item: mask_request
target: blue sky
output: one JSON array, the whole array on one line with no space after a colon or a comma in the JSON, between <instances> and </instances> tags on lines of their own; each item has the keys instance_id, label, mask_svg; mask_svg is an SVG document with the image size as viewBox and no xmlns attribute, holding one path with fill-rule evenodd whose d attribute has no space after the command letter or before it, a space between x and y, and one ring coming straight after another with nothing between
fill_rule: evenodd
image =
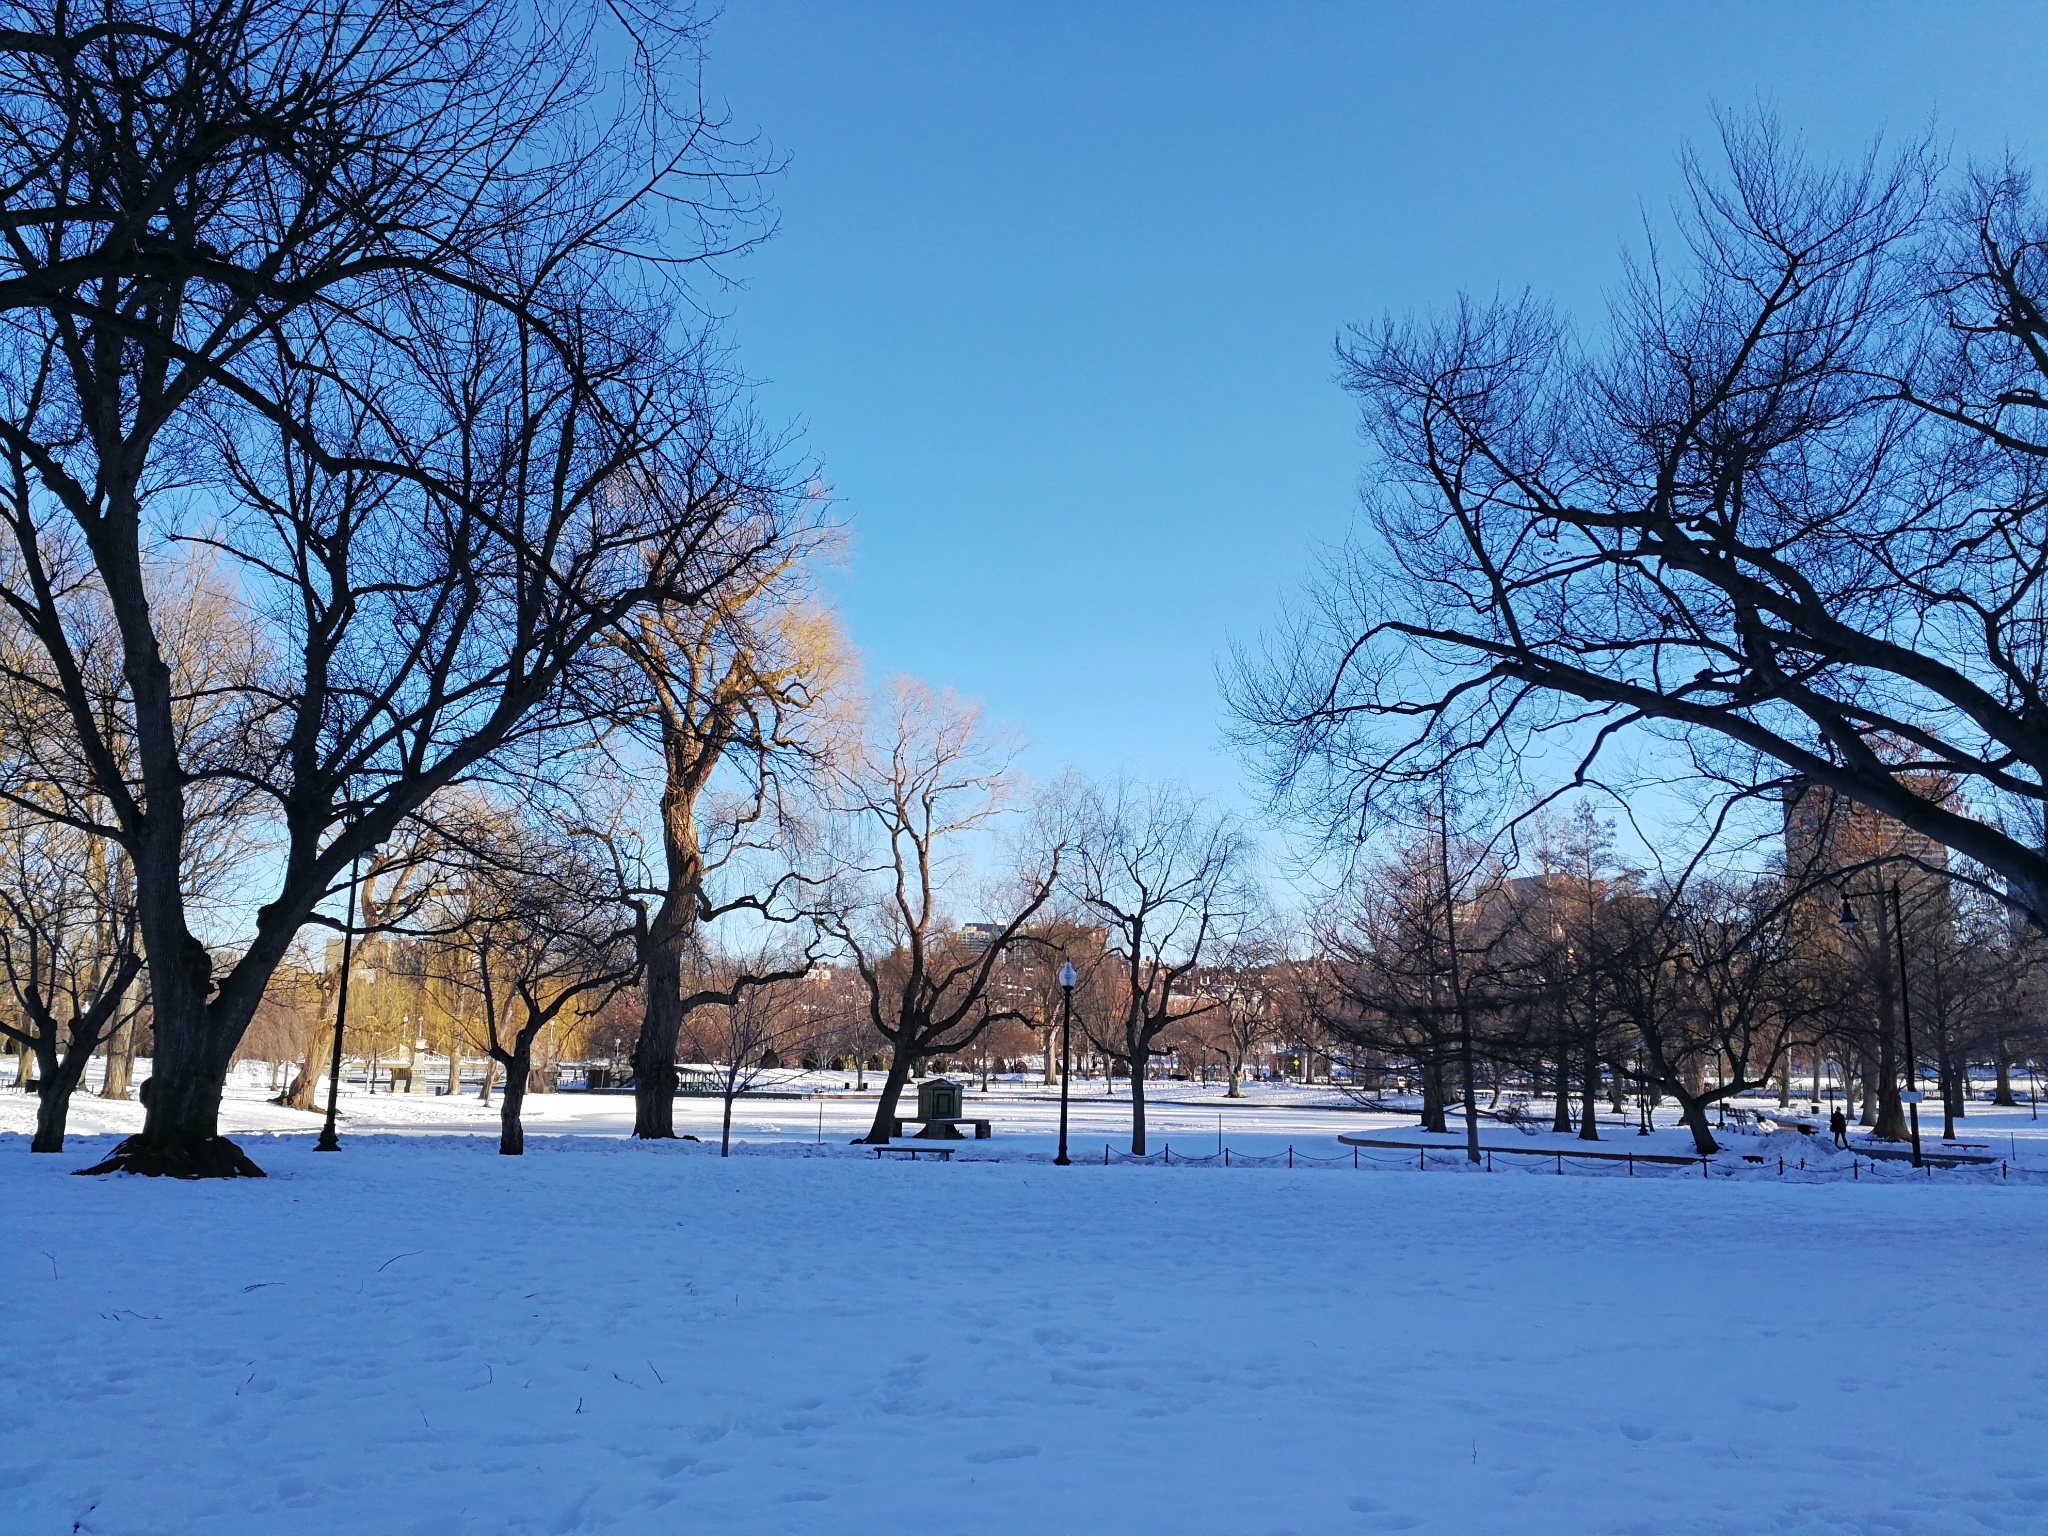
<instances>
[{"instance_id":1,"label":"blue sky","mask_svg":"<svg viewBox=\"0 0 2048 1536\"><path fill-rule=\"evenodd\" d=\"M1619 253L1667 203L1682 142L1711 137L1713 109L1766 103L1821 150L1853 153L1875 132L1936 131L1959 154L2042 154L2048 6L1830 5L839 4L731 0L710 36L709 88L790 160L776 187L781 233L738 268L746 287L721 300L768 417L796 425L853 523L853 547L836 584L850 633L874 675L907 670L976 698L1027 737L1029 770L1179 774L1226 801L1242 799L1240 770L1224 748L1215 667L1234 639L1255 637L1322 543L1341 538L1353 508L1361 455L1348 402L1334 384L1333 341L1346 322L1448 302L1460 290L1535 289L1595 322Z\"/></svg>"}]
</instances>

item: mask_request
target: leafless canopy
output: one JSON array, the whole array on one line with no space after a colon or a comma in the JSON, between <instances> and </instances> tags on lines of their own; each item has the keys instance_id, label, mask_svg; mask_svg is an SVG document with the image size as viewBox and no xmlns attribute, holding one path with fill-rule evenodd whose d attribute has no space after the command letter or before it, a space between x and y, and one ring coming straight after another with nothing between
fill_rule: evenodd
<instances>
[{"instance_id":1,"label":"leafless canopy","mask_svg":"<svg viewBox=\"0 0 2048 1536\"><path fill-rule=\"evenodd\" d=\"M0 603L34 648L26 673L69 727L63 752L37 769L73 791L71 812L131 855L156 1011L158 1089L144 1141L161 1154L211 1141L219 1072L292 938L357 855L385 840L439 790L511 757L580 711L576 679L592 638L649 600L687 604L751 556L779 491L690 300L686 270L758 234L751 164L696 104L694 30L614 6L493 0L117 0L86 10L28 0L0 35L0 515ZM261 804L278 846L274 885L247 945L221 978L190 930L178 876L192 796L227 783ZM164 642L163 569L179 545L207 545L251 641L196 738Z\"/></svg>"},{"instance_id":2,"label":"leafless canopy","mask_svg":"<svg viewBox=\"0 0 2048 1536\"><path fill-rule=\"evenodd\" d=\"M1287 633L1237 669L1232 690L1245 737L1279 794L1329 828L1353 835L1445 772L1501 783L1518 765L1566 779L1594 774L1613 740L1638 725L1679 737L1708 776L1752 794L1790 772L1864 802L1984 865L2037 920L2048 918L2048 861L2039 832L2048 778L2048 339L2048 224L2018 171L1979 175L1949 194L1922 148L1833 170L1813 164L1770 123L1727 123L1719 172L1688 157L1676 255L1656 249L1628 269L1601 345L1583 346L1535 300L1464 301L1441 320L1391 320L1354 330L1341 350L1346 383L1361 399L1372 456L1362 536L1329 564ZM1938 805L1912 788L1930 770L1961 780L1964 796Z\"/></svg>"}]
</instances>

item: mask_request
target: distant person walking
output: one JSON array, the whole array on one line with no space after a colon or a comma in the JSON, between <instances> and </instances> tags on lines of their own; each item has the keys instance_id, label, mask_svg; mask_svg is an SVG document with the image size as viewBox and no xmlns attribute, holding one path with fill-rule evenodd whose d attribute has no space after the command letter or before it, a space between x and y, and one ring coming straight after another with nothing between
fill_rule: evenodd
<instances>
[{"instance_id":1,"label":"distant person walking","mask_svg":"<svg viewBox=\"0 0 2048 1536\"><path fill-rule=\"evenodd\" d=\"M1848 1148L1847 1133L1847 1121L1845 1113L1838 1109L1831 1113L1829 1123L1835 1146L1844 1149Z\"/></svg>"}]
</instances>

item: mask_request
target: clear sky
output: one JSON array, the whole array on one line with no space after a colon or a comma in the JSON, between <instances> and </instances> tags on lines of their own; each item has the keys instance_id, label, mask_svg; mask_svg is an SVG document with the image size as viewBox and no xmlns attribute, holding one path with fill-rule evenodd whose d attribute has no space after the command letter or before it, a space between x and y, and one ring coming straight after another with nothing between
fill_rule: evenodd
<instances>
[{"instance_id":1,"label":"clear sky","mask_svg":"<svg viewBox=\"0 0 2048 1536\"><path fill-rule=\"evenodd\" d=\"M1620 250L1669 199L1680 144L1712 136L1712 109L1766 103L1822 150L1853 153L1875 132L1935 130L1958 155L2048 152L2048 6L1986 4L1238 4L872 4L731 0L712 31L709 88L791 160L776 189L782 232L739 269L747 287L723 300L769 417L797 425L855 529L839 593L852 637L875 676L907 670L976 698L1028 738L1030 771L1176 773L1229 801L1241 797L1239 769L1223 747L1215 668L1234 638L1254 637L1322 542L1342 536L1362 460L1348 400L1334 385L1333 342L1345 322L1447 302L1457 291L1534 288L1595 322Z\"/></svg>"}]
</instances>

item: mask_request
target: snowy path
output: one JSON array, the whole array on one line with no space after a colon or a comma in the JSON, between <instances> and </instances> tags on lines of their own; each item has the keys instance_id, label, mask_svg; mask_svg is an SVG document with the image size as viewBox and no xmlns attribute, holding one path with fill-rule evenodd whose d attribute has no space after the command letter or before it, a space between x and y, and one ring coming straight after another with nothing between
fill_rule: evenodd
<instances>
[{"instance_id":1,"label":"snowy path","mask_svg":"<svg viewBox=\"0 0 2048 1536\"><path fill-rule=\"evenodd\" d=\"M2037 1532L2048 1529L2048 1343L2037 1318L2048 1189L1849 1185L943 1164L746 1156L587 1137L545 1140L516 1162L467 1137L364 1139L322 1158L299 1136L255 1143L269 1181L194 1185L65 1177L107 1143L44 1159L0 1137L0 1282L15 1303L0 1394L0 1503L8 1532L152 1533L835 1532L1344 1533Z\"/></svg>"}]
</instances>

